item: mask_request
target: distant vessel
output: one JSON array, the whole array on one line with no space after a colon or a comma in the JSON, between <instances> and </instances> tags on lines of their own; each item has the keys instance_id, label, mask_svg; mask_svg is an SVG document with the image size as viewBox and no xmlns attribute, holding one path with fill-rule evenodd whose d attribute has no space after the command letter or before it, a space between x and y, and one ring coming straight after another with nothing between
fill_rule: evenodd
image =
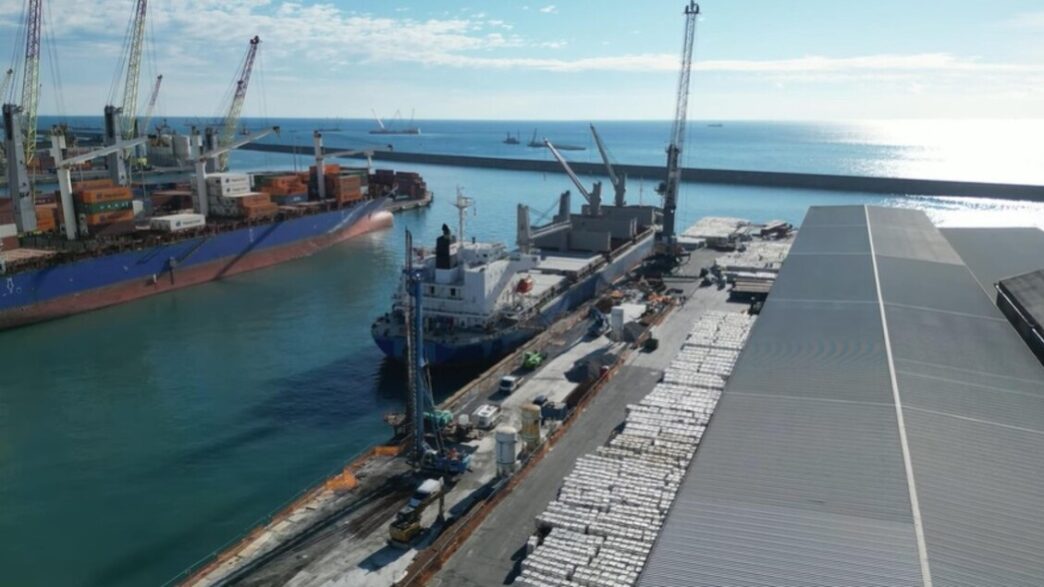
<instances>
[{"instance_id":1,"label":"distant vessel","mask_svg":"<svg viewBox=\"0 0 1044 587\"><path fill-rule=\"evenodd\" d=\"M555 141L555 146L558 150L573 151L579 151L586 150L586 147L566 144L560 144ZM537 135L537 130L534 129L533 135L527 146L533 148L544 148L545 144L543 140L538 140Z\"/></svg>"},{"instance_id":2,"label":"distant vessel","mask_svg":"<svg viewBox=\"0 0 1044 587\"><path fill-rule=\"evenodd\" d=\"M412 111L409 124L401 127L397 123L402 123L402 117L400 111L396 110L392 123L386 126L374 110L372 111L379 128L369 130L369 134L382 135L421 135L420 128L413 125L414 118Z\"/></svg>"},{"instance_id":3,"label":"distant vessel","mask_svg":"<svg viewBox=\"0 0 1044 587\"><path fill-rule=\"evenodd\" d=\"M520 144L520 139L518 135L514 136L508 131L506 139L502 142L505 144L512 145L516 145Z\"/></svg>"},{"instance_id":4,"label":"distant vessel","mask_svg":"<svg viewBox=\"0 0 1044 587\"><path fill-rule=\"evenodd\" d=\"M722 123L710 123L706 126L713 128L720 128L724 126L724 124Z\"/></svg>"},{"instance_id":5,"label":"distant vessel","mask_svg":"<svg viewBox=\"0 0 1044 587\"><path fill-rule=\"evenodd\" d=\"M570 191L560 195L558 214L550 225L530 228L528 207L518 206L518 250L509 251L504 244L470 241L464 238L464 211L472 202L458 193L456 205L460 211L460 224L456 238L445 224L433 253L417 249L413 267L421 270L425 326L424 357L432 365L489 363L516 348L565 314L598 295L651 254L659 209L649 206L585 206L581 215L569 211ZM377 345L388 356L402 361L406 347L406 306L411 302L403 284L393 297L391 311L375 320L370 331Z\"/></svg>"}]
</instances>

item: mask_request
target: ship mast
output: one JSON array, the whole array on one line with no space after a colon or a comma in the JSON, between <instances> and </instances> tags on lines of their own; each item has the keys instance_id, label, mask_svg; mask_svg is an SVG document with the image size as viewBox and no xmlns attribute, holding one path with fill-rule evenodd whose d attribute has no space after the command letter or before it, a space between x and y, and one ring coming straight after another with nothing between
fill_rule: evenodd
<instances>
[{"instance_id":1,"label":"ship mast","mask_svg":"<svg viewBox=\"0 0 1044 587\"><path fill-rule=\"evenodd\" d=\"M465 216L466 210L474 205L474 199L464 196L462 190L458 185L457 190L457 196L456 200L452 205L458 209L458 241L462 248L464 241L464 236Z\"/></svg>"}]
</instances>

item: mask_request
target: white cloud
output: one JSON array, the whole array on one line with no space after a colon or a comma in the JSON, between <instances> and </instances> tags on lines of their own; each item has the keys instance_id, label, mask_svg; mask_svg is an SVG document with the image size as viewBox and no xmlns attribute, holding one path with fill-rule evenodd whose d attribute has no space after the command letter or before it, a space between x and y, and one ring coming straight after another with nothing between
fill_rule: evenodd
<instances>
[{"instance_id":1,"label":"white cloud","mask_svg":"<svg viewBox=\"0 0 1044 587\"><path fill-rule=\"evenodd\" d=\"M542 13L549 14L553 14L557 13L557 6L553 5L548 5L541 8L538 10Z\"/></svg>"},{"instance_id":2,"label":"white cloud","mask_svg":"<svg viewBox=\"0 0 1044 587\"><path fill-rule=\"evenodd\" d=\"M539 46L543 48L556 49L560 49L566 47L569 42L562 40L559 41L552 41L542 42Z\"/></svg>"}]
</instances>

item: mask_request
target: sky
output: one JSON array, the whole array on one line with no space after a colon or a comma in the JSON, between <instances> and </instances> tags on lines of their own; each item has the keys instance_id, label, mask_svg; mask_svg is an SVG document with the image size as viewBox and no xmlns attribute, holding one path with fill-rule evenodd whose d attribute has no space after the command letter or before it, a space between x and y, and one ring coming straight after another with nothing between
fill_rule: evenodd
<instances>
[{"instance_id":1,"label":"sky","mask_svg":"<svg viewBox=\"0 0 1044 587\"><path fill-rule=\"evenodd\" d=\"M473 0L152 0L139 102L144 103L155 75L164 74L157 116L213 116L221 113L251 35L263 40L243 115L273 117L366 118L373 109L386 118L395 111L416 112L416 118L634 120L672 118L683 32L683 0L545 0L541 1ZM946 1L704 0L697 30L689 117L704 120L807 120L1044 118L1044 4L1037 0ZM41 114L99 114L112 91L134 0L45 0ZM16 43L24 0L0 0L0 54L7 60L25 51Z\"/></svg>"}]
</instances>

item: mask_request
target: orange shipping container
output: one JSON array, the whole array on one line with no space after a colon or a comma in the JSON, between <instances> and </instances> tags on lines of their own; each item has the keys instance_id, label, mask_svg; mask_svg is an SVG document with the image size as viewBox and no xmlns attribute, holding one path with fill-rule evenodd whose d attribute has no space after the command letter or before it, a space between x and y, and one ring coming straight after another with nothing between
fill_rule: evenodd
<instances>
[{"instance_id":1,"label":"orange shipping container","mask_svg":"<svg viewBox=\"0 0 1044 587\"><path fill-rule=\"evenodd\" d=\"M86 215L86 221L87 225L108 224L120 222L131 222L135 219L133 210L121 210L123 211L110 212Z\"/></svg>"},{"instance_id":2,"label":"orange shipping container","mask_svg":"<svg viewBox=\"0 0 1044 587\"><path fill-rule=\"evenodd\" d=\"M339 175L341 168L339 164L324 164L324 176ZM317 171L317 167L313 164L309 169L310 175L316 175Z\"/></svg>"},{"instance_id":3,"label":"orange shipping container","mask_svg":"<svg viewBox=\"0 0 1044 587\"><path fill-rule=\"evenodd\" d=\"M129 200L133 198L132 189L125 187L111 187L109 188L102 188L86 189L76 193L75 196L78 201L87 204L95 204L108 202Z\"/></svg>"},{"instance_id":4,"label":"orange shipping container","mask_svg":"<svg viewBox=\"0 0 1044 587\"><path fill-rule=\"evenodd\" d=\"M263 204L270 204L271 200L269 195L265 193L251 193L238 198L240 207L248 207Z\"/></svg>"},{"instance_id":5,"label":"orange shipping container","mask_svg":"<svg viewBox=\"0 0 1044 587\"><path fill-rule=\"evenodd\" d=\"M111 179L95 179L91 180L84 180L72 183L72 191L77 192L87 190L102 188L111 188L115 186Z\"/></svg>"}]
</instances>

